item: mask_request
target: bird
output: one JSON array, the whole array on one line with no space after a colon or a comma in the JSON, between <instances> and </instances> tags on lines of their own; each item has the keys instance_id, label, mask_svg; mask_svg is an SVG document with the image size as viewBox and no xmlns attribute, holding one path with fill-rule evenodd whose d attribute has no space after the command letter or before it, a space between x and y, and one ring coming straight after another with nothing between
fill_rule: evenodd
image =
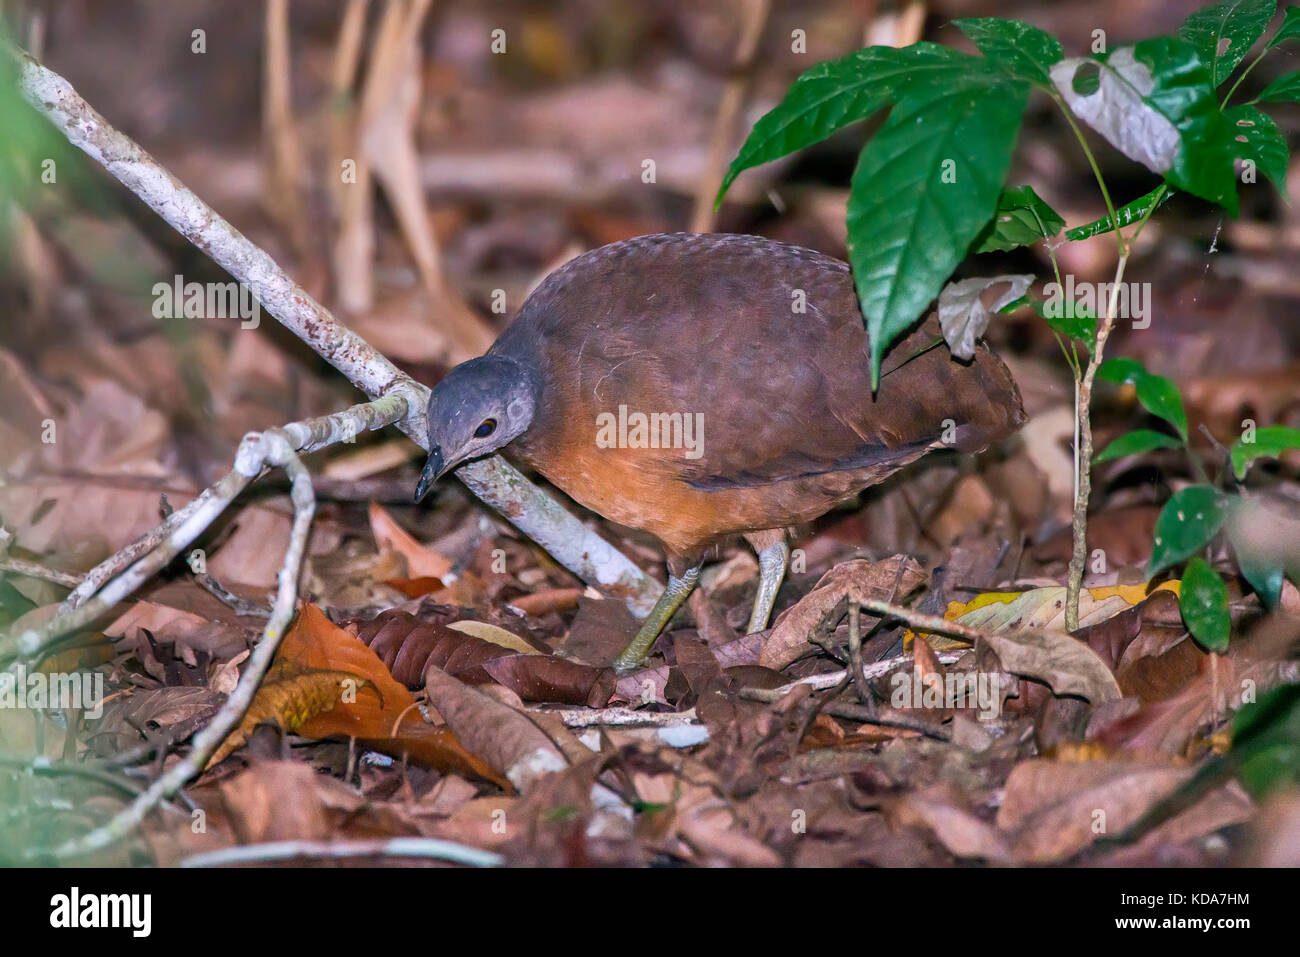
<instances>
[{"instance_id":1,"label":"bird","mask_svg":"<svg viewBox=\"0 0 1300 957\"><path fill-rule=\"evenodd\" d=\"M888 351L877 390L872 391L868 335L848 264L817 251L752 235L669 233L636 237L596 248L572 259L543 279L486 353L453 367L432 389L428 404L428 455L414 497L418 504L440 477L467 461L498 452L549 481L577 503L613 522L652 534L665 548L668 585L614 665L621 673L637 668L698 581L703 561L720 543L741 535L758 554L759 585L748 624L749 633L766 629L789 561L791 528L811 521L934 449L974 453L1011 435L1026 420L1019 392L1006 365L982 342L968 363L950 356L931 317Z\"/></svg>"}]
</instances>

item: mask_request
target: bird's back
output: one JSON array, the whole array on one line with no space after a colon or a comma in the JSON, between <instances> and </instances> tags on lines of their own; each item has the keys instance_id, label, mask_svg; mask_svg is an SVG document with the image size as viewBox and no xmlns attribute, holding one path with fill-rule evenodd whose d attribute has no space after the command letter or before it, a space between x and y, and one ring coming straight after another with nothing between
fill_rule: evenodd
<instances>
[{"instance_id":1,"label":"bird's back","mask_svg":"<svg viewBox=\"0 0 1300 957\"><path fill-rule=\"evenodd\" d=\"M534 424L512 449L572 496L612 519L649 530L677 548L731 532L803 522L949 439L959 448L976 450L1008 434L1024 420L1018 394L1005 366L983 346L968 365L952 360L945 345L930 349L938 330L923 327L890 351L877 394L870 387L867 337L847 264L817 252L752 236L670 234L641 237L593 250L571 261L544 280L491 351L530 361L543 372L544 391ZM699 428L674 448L637 448L636 413L650 420ZM644 512L668 510L677 516L673 528L662 528L664 519L638 520ZM600 423L615 425L614 447Z\"/></svg>"}]
</instances>

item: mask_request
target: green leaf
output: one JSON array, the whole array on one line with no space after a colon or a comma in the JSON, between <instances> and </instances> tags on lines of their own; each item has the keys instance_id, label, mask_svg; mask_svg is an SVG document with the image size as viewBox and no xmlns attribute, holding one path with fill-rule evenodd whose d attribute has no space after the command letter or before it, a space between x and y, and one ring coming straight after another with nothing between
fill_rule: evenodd
<instances>
[{"instance_id":1,"label":"green leaf","mask_svg":"<svg viewBox=\"0 0 1300 957\"><path fill-rule=\"evenodd\" d=\"M1228 605L1227 585L1206 560L1198 556L1189 561L1182 577L1180 589L1180 609L1183 618L1194 638L1205 648L1216 653L1224 653L1228 647L1231 623Z\"/></svg>"},{"instance_id":2,"label":"green leaf","mask_svg":"<svg viewBox=\"0 0 1300 957\"><path fill-rule=\"evenodd\" d=\"M1233 540L1238 562L1238 567L1242 575L1255 591L1266 609L1273 610L1279 605L1285 575L1285 570L1281 563L1267 556L1255 554L1237 546L1236 539Z\"/></svg>"},{"instance_id":3,"label":"green leaf","mask_svg":"<svg viewBox=\"0 0 1300 957\"><path fill-rule=\"evenodd\" d=\"M1255 591L1266 608L1275 609L1280 602L1284 578L1290 575L1294 581L1300 570L1300 554L1294 544L1300 539L1300 524L1292 509L1279 509L1264 505L1258 497L1247 498L1232 496L1228 500L1225 528L1241 573Z\"/></svg>"},{"instance_id":4,"label":"green leaf","mask_svg":"<svg viewBox=\"0 0 1300 957\"><path fill-rule=\"evenodd\" d=\"M1157 449L1178 449L1182 447L1179 441L1168 435L1151 430L1139 429L1128 433L1111 442L1105 449L1094 457L1093 462L1097 464L1130 455L1139 454Z\"/></svg>"},{"instance_id":5,"label":"green leaf","mask_svg":"<svg viewBox=\"0 0 1300 957\"><path fill-rule=\"evenodd\" d=\"M1096 375L1099 379L1119 385L1134 383L1139 403L1150 413L1172 424L1185 443L1187 439L1187 418L1179 392L1175 384L1167 378L1147 372L1141 363L1129 357L1114 357L1103 362L1098 368Z\"/></svg>"},{"instance_id":6,"label":"green leaf","mask_svg":"<svg viewBox=\"0 0 1300 957\"><path fill-rule=\"evenodd\" d=\"M1087 307L1062 297L1045 300L1030 300L1031 307L1048 323L1049 327L1061 335L1080 340L1091 349L1096 336L1096 317ZM1052 283L1049 287L1058 284Z\"/></svg>"},{"instance_id":7,"label":"green leaf","mask_svg":"<svg viewBox=\"0 0 1300 957\"><path fill-rule=\"evenodd\" d=\"M1231 754L1238 762L1237 774L1245 787L1258 799L1280 786L1293 786L1300 782L1300 684L1288 683L1268 691L1258 702L1246 704L1233 719Z\"/></svg>"},{"instance_id":8,"label":"green leaf","mask_svg":"<svg viewBox=\"0 0 1300 957\"><path fill-rule=\"evenodd\" d=\"M1230 451L1234 474L1238 480L1244 479L1252 462L1259 457L1277 458L1287 450L1300 448L1300 429L1283 426L1266 426L1254 430L1254 441L1246 442L1244 437L1233 444Z\"/></svg>"},{"instance_id":9,"label":"green leaf","mask_svg":"<svg viewBox=\"0 0 1300 957\"><path fill-rule=\"evenodd\" d=\"M995 251L1005 251L1032 244L1055 235L1064 227L1064 221L1055 210L1038 196L1028 185L1004 189L999 198L994 216L977 237L970 251L977 254Z\"/></svg>"},{"instance_id":10,"label":"green leaf","mask_svg":"<svg viewBox=\"0 0 1300 957\"><path fill-rule=\"evenodd\" d=\"M1262 102L1300 102L1300 71L1285 74L1272 82L1263 90L1257 99Z\"/></svg>"},{"instance_id":11,"label":"green leaf","mask_svg":"<svg viewBox=\"0 0 1300 957\"><path fill-rule=\"evenodd\" d=\"M1276 8L1276 0L1227 0L1216 5L1195 12L1178 28L1177 36L1193 44L1201 60L1211 68L1212 81L1215 88L1225 81L1242 60L1251 46L1263 33Z\"/></svg>"},{"instance_id":12,"label":"green leaf","mask_svg":"<svg viewBox=\"0 0 1300 957\"><path fill-rule=\"evenodd\" d=\"M1267 45L1265 49L1271 49L1284 41L1300 37L1300 7L1294 6L1287 6L1284 12L1284 21Z\"/></svg>"},{"instance_id":13,"label":"green leaf","mask_svg":"<svg viewBox=\"0 0 1300 957\"><path fill-rule=\"evenodd\" d=\"M1057 93L1074 113L1125 155L1164 177L1169 184L1221 205L1235 217L1237 209L1231 130L1216 98L1208 70L1191 43L1172 37L1157 37L1130 47L1115 48L1104 60L1070 57L1051 69ZM1096 90L1081 89L1076 82L1085 70L1096 71Z\"/></svg>"},{"instance_id":14,"label":"green leaf","mask_svg":"<svg viewBox=\"0 0 1300 957\"><path fill-rule=\"evenodd\" d=\"M1209 543L1224 522L1224 510L1221 497L1213 487L1206 485L1192 485L1172 495L1157 517L1154 534L1154 547L1147 574L1148 579L1189 557Z\"/></svg>"},{"instance_id":15,"label":"green leaf","mask_svg":"<svg viewBox=\"0 0 1300 957\"><path fill-rule=\"evenodd\" d=\"M1148 374L1141 362L1130 357L1119 356L1105 360L1097 369L1096 378L1118 385L1129 384Z\"/></svg>"},{"instance_id":16,"label":"green leaf","mask_svg":"<svg viewBox=\"0 0 1300 957\"><path fill-rule=\"evenodd\" d=\"M909 89L891 111L888 120L864 148L852 179L847 213L848 253L870 340L873 389L877 386L882 358L891 343L912 325L938 293L976 237L993 216L1019 128L1029 86L993 71L980 60L952 51L946 52L966 68L952 71L946 82Z\"/></svg>"},{"instance_id":17,"label":"green leaf","mask_svg":"<svg viewBox=\"0 0 1300 957\"><path fill-rule=\"evenodd\" d=\"M1157 206L1163 205L1176 193L1165 186L1161 186L1116 210L1116 216L1122 228L1139 221L1160 193ZM1068 240L1077 241L1114 231L1109 214L1087 224L1066 230L1065 235Z\"/></svg>"},{"instance_id":18,"label":"green leaf","mask_svg":"<svg viewBox=\"0 0 1300 957\"><path fill-rule=\"evenodd\" d=\"M860 121L897 100L905 90L959 83L976 59L931 43L919 43L903 49L874 45L841 58L816 64L795 79L781 103L757 122L722 180L715 202L716 206L740 172L820 142L847 125Z\"/></svg>"},{"instance_id":19,"label":"green leaf","mask_svg":"<svg viewBox=\"0 0 1300 957\"><path fill-rule=\"evenodd\" d=\"M1225 115L1232 125L1239 159L1253 161L1257 169L1265 174L1282 195L1286 197L1286 179L1290 155L1286 140L1271 117L1253 106L1244 105L1227 108Z\"/></svg>"},{"instance_id":20,"label":"green leaf","mask_svg":"<svg viewBox=\"0 0 1300 957\"><path fill-rule=\"evenodd\" d=\"M968 18L953 21L958 28L971 39L988 60L1017 77L1046 88L1051 88L1050 68L1064 57L1062 45L1055 37L1023 21L997 18Z\"/></svg>"},{"instance_id":21,"label":"green leaf","mask_svg":"<svg viewBox=\"0 0 1300 957\"><path fill-rule=\"evenodd\" d=\"M1165 175L1170 183L1209 201L1221 205L1233 216L1237 215L1236 179L1232 161L1236 154L1232 141L1233 131L1218 102L1207 69L1189 44L1170 37L1157 37L1138 43L1134 48L1134 58L1150 68L1156 87L1143 99L1171 122L1179 134L1180 144L1172 167Z\"/></svg>"},{"instance_id":22,"label":"green leaf","mask_svg":"<svg viewBox=\"0 0 1300 957\"><path fill-rule=\"evenodd\" d=\"M1135 382L1137 399L1147 411L1173 425L1185 443L1188 436L1188 425L1186 415L1178 389L1172 381L1164 377L1149 373Z\"/></svg>"}]
</instances>

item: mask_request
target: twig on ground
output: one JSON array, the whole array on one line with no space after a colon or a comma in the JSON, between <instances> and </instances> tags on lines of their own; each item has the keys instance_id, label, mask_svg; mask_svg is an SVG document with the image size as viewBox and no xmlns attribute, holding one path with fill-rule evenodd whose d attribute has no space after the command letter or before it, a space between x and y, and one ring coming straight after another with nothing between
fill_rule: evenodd
<instances>
[{"instance_id":1,"label":"twig on ground","mask_svg":"<svg viewBox=\"0 0 1300 957\"><path fill-rule=\"evenodd\" d=\"M273 612L234 689L210 722L194 736L190 752L181 761L155 779L145 792L101 827L55 848L55 854L64 857L87 854L111 845L129 834L162 801L169 798L203 770L212 756L245 715L296 610L298 582L316 502L309 475L286 432L301 440L299 446L312 446L311 438L285 428L250 436L242 443L234 474L257 474L265 466L283 467L290 479L294 516L284 562L278 576L278 586ZM341 414L312 421L319 423L340 418Z\"/></svg>"},{"instance_id":2,"label":"twig on ground","mask_svg":"<svg viewBox=\"0 0 1300 957\"><path fill-rule=\"evenodd\" d=\"M82 582L84 576L47 567L36 562L16 558L2 557L0 561L0 570L32 578L48 581L65 587L74 588Z\"/></svg>"},{"instance_id":3,"label":"twig on ground","mask_svg":"<svg viewBox=\"0 0 1300 957\"><path fill-rule=\"evenodd\" d=\"M542 714L559 714L565 726L571 729L580 729L596 726L619 727L673 727L700 724L695 708L677 712L651 712L622 707L599 709L544 709L536 712Z\"/></svg>"},{"instance_id":4,"label":"twig on ground","mask_svg":"<svg viewBox=\"0 0 1300 957\"><path fill-rule=\"evenodd\" d=\"M826 701L819 709L833 716L867 724L913 731L937 740L950 741L953 737L948 729L925 722L900 717L879 715L874 709L849 702ZM766 703L778 702L785 695L781 689L742 688L736 693L743 699Z\"/></svg>"},{"instance_id":5,"label":"twig on ground","mask_svg":"<svg viewBox=\"0 0 1300 957\"><path fill-rule=\"evenodd\" d=\"M197 584L239 615L249 617L269 618L271 611L269 607L241 597L232 592L210 575L205 573L193 575Z\"/></svg>"},{"instance_id":6,"label":"twig on ground","mask_svg":"<svg viewBox=\"0 0 1300 957\"><path fill-rule=\"evenodd\" d=\"M411 406L419 400L410 383L400 383L387 396L330 415L294 423L260 433L250 433L240 445L233 470L188 505L169 514L155 530L139 540L157 542L152 550L107 581L98 592L86 594L75 608L69 609L67 600L46 623L0 641L0 662L35 656L58 637L85 626L133 592L190 545L268 465L281 465L283 448L291 454L311 452L393 423L410 414ZM102 577L101 568L122 566L119 556L113 556L86 577ZM118 554L134 552L139 541Z\"/></svg>"},{"instance_id":7,"label":"twig on ground","mask_svg":"<svg viewBox=\"0 0 1300 957\"><path fill-rule=\"evenodd\" d=\"M186 868L213 867L308 858L336 860L372 857L399 858L417 858L447 861L474 867L495 867L504 863L504 858L498 854L440 839L417 837L328 842L294 840L237 846L184 858L179 865Z\"/></svg>"}]
</instances>

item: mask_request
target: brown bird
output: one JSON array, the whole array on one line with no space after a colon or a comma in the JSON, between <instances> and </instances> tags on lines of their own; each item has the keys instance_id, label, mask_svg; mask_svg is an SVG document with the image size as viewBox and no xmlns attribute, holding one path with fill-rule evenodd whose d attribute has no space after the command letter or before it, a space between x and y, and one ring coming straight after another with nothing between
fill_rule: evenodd
<instances>
[{"instance_id":1,"label":"brown bird","mask_svg":"<svg viewBox=\"0 0 1300 957\"><path fill-rule=\"evenodd\" d=\"M670 577L665 591L616 665L624 670L637 666L696 583L704 555L721 539L740 533L757 551L761 577L748 631L765 629L788 562L787 528L811 520L935 448L974 452L1010 434L1025 420L1018 391L1005 365L982 344L970 363L955 361L929 324L907 336L887 357L877 394L870 389L868 339L848 265L812 250L746 235L665 234L634 238L583 253L547 277L486 355L454 367L432 392L428 412L430 453L415 494L418 503L442 474L465 461L499 451L535 470L575 500L610 520L654 534L665 546Z\"/></svg>"}]
</instances>

